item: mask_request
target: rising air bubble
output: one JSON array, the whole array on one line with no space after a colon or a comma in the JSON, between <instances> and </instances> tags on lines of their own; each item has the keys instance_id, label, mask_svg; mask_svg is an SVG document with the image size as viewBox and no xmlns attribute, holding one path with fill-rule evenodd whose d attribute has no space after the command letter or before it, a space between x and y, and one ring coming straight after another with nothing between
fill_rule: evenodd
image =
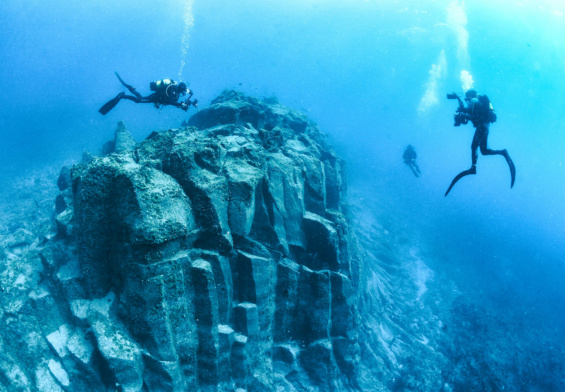
<instances>
[{"instance_id":1,"label":"rising air bubble","mask_svg":"<svg viewBox=\"0 0 565 392\"><path fill-rule=\"evenodd\" d=\"M473 82L472 76L468 71L464 70L462 70L460 74L460 79L462 84L462 88L465 92L472 88L473 88L474 80Z\"/></svg>"},{"instance_id":2,"label":"rising air bubble","mask_svg":"<svg viewBox=\"0 0 565 392\"><path fill-rule=\"evenodd\" d=\"M178 76L179 80L183 80L182 77L184 67L187 61L187 57L189 49L190 39L190 35L194 22L193 14L192 12L193 0L185 0L184 3L183 22L184 20L183 32L181 46L181 63Z\"/></svg>"},{"instance_id":3,"label":"rising air bubble","mask_svg":"<svg viewBox=\"0 0 565 392\"><path fill-rule=\"evenodd\" d=\"M455 34L457 41L457 52L458 68L463 69L468 68L470 64L468 48L469 33L466 28L467 23L467 19L464 2L452 1L447 8L447 25Z\"/></svg>"}]
</instances>

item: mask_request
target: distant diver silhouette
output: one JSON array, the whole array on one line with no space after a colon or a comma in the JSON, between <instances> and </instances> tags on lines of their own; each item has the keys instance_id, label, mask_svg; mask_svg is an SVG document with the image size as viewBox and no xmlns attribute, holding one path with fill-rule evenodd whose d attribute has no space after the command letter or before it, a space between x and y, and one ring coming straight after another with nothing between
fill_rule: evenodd
<instances>
[{"instance_id":1,"label":"distant diver silhouette","mask_svg":"<svg viewBox=\"0 0 565 392\"><path fill-rule=\"evenodd\" d=\"M405 149L403 156L404 163L408 166L409 166L415 176L418 177L421 175L421 172L415 160L416 160L417 156L416 152L413 146L409 144Z\"/></svg>"},{"instance_id":2,"label":"distant diver silhouette","mask_svg":"<svg viewBox=\"0 0 565 392\"><path fill-rule=\"evenodd\" d=\"M137 103L153 103L157 107L169 105L178 107L185 111L192 105L196 107L198 100L190 100L193 94L187 87L186 83L182 82L177 84L174 80L166 79L155 81L150 83L150 88L153 93L144 98L133 86L126 84L116 71L115 74L119 80L134 96L127 95L123 92L119 93L116 97L104 104L98 111L104 116L117 105L120 100L127 99ZM185 101L178 102L180 96L189 94Z\"/></svg>"},{"instance_id":3,"label":"distant diver silhouette","mask_svg":"<svg viewBox=\"0 0 565 392\"><path fill-rule=\"evenodd\" d=\"M476 165L478 158L478 149L479 147L482 155L500 155L504 156L510 168L511 180L511 189L514 185L516 172L514 164L509 155L506 149L500 150L493 150L488 148L487 145L490 123L496 122L496 115L489 99L486 95L477 95L476 90L468 90L465 95L466 107L456 93L448 94L447 99L457 99L459 102L459 106L454 116L454 126L459 126L466 123L470 120L475 128L473 139L471 146L472 154L472 164L471 168L463 171L456 176L451 183L444 196L447 196L454 185L462 178L467 175L476 174Z\"/></svg>"}]
</instances>

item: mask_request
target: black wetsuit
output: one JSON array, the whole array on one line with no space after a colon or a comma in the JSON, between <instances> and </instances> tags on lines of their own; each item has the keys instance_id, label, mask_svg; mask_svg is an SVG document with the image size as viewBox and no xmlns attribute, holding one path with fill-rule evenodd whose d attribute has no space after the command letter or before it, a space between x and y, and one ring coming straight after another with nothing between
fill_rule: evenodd
<instances>
[{"instance_id":1,"label":"black wetsuit","mask_svg":"<svg viewBox=\"0 0 565 392\"><path fill-rule=\"evenodd\" d=\"M475 105L481 105L477 98L474 98L470 100L466 109L475 128L475 132L473 138L471 146L472 154L472 167L475 167L478 159L478 147L482 155L501 155L506 156L506 150L492 150L487 147L490 123L484 120L481 111L487 109L481 108L480 109Z\"/></svg>"},{"instance_id":2,"label":"black wetsuit","mask_svg":"<svg viewBox=\"0 0 565 392\"><path fill-rule=\"evenodd\" d=\"M413 146L409 145L408 145L405 150L403 156L404 163L409 166L415 176L418 177L421 175L420 169L419 168L415 161L417 157L416 151L414 150Z\"/></svg>"},{"instance_id":3,"label":"black wetsuit","mask_svg":"<svg viewBox=\"0 0 565 392\"><path fill-rule=\"evenodd\" d=\"M478 151L479 147L482 155L500 155L504 156L509 166L511 174L511 187L513 187L515 180L515 167L506 149L502 150L492 150L487 147L490 123L487 117L487 111L493 108L485 108L478 98L474 97L467 100L467 106L461 109L461 114L465 120L462 123L466 124L469 119L472 122L475 130L471 146L472 160L472 164L471 168L460 173L455 177L445 194L446 196L458 180L467 175L476 174L476 165L478 158Z\"/></svg>"},{"instance_id":4,"label":"black wetsuit","mask_svg":"<svg viewBox=\"0 0 565 392\"><path fill-rule=\"evenodd\" d=\"M184 87L180 87L177 83L171 80L165 80L152 83L152 88L155 92L145 97L138 93L134 87L125 83L117 73L115 73L119 81L134 95L128 95L123 92L119 93L116 97L109 101L98 110L102 115L106 115L109 111L115 107L120 100L127 99L137 103L153 103L157 107L168 105L178 107L186 111L190 105L196 106L198 101L196 100L191 101L192 92L186 89L186 85L181 83ZM181 95L185 95L188 91L188 99L182 102L178 102Z\"/></svg>"},{"instance_id":5,"label":"black wetsuit","mask_svg":"<svg viewBox=\"0 0 565 392\"><path fill-rule=\"evenodd\" d=\"M186 105L182 102L178 102L181 93L177 91L178 84L171 84L166 88L160 91L153 93L148 96L144 97L140 94L134 89L130 90L134 96L126 95L124 92L120 99L127 99L133 101L137 103L153 103L157 108L161 105L169 105L185 109L184 108Z\"/></svg>"}]
</instances>

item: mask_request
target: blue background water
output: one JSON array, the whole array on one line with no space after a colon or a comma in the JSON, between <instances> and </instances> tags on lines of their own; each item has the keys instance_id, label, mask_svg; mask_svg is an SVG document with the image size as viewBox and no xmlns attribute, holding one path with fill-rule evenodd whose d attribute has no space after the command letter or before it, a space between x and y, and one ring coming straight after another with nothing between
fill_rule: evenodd
<instances>
[{"instance_id":1,"label":"blue background water","mask_svg":"<svg viewBox=\"0 0 565 392\"><path fill-rule=\"evenodd\" d=\"M194 112L122 102L105 117L96 112L101 105L124 89L112 73L116 71L143 94L149 93L149 82L166 77L187 80L203 108L227 86L261 97L276 96L284 104L305 112L329 134L332 142L348 162L352 186L377 194L391 215L422 234L425 241L435 247L436 269L448 269L461 286L511 313L530 314L555 327L563 326L565 262L565 167L565 118L562 101L565 88L565 6L556 1L473 1L468 3L444 1L319 1L139 0L134 2L33 0L25 2L5 1L0 4L0 81L0 163L4 175L20 175L44 166L79 160L83 151L98 152L103 142L112 138L116 123L123 119L138 142L155 129L177 127ZM479 157L478 174L461 180L446 199L443 195L453 176L470 166L471 125L454 129L451 117L457 103L445 99L445 92L462 92L460 73L464 69L472 73L476 89L489 95L500 119L491 127L490 148L507 148L517 167L517 181L511 190L509 171L503 157ZM423 176L416 180L401 160L403 149L408 143L415 145ZM426 91L439 99L424 110L418 110ZM184 13L191 11L194 24L188 26Z\"/></svg>"}]
</instances>

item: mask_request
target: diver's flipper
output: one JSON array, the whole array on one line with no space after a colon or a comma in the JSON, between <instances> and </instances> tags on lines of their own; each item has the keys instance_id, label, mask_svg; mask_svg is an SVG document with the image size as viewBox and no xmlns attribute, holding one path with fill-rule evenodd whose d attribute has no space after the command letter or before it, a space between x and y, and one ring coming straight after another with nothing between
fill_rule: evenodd
<instances>
[{"instance_id":1,"label":"diver's flipper","mask_svg":"<svg viewBox=\"0 0 565 392\"><path fill-rule=\"evenodd\" d=\"M504 150L502 150L502 154L505 158L509 166L511 174L511 188L514 186L516 172L514 164L509 155L506 149Z\"/></svg>"},{"instance_id":2,"label":"diver's flipper","mask_svg":"<svg viewBox=\"0 0 565 392\"><path fill-rule=\"evenodd\" d=\"M117 72L115 72L115 74L121 83L123 85L133 94L138 98L140 98L142 97L140 93L138 93L134 87L130 85L126 84Z\"/></svg>"},{"instance_id":3,"label":"diver's flipper","mask_svg":"<svg viewBox=\"0 0 565 392\"><path fill-rule=\"evenodd\" d=\"M119 93L116 97L109 101L99 109L99 111L102 115L106 115L110 110L114 108L117 104L123 97L126 94L122 92L123 93Z\"/></svg>"},{"instance_id":4,"label":"diver's flipper","mask_svg":"<svg viewBox=\"0 0 565 392\"><path fill-rule=\"evenodd\" d=\"M476 167L474 166L473 165L470 169L463 171L456 176L453 180L451 184L446 192L444 196L447 196L450 191L455 184L463 177L467 175L476 174Z\"/></svg>"}]
</instances>

